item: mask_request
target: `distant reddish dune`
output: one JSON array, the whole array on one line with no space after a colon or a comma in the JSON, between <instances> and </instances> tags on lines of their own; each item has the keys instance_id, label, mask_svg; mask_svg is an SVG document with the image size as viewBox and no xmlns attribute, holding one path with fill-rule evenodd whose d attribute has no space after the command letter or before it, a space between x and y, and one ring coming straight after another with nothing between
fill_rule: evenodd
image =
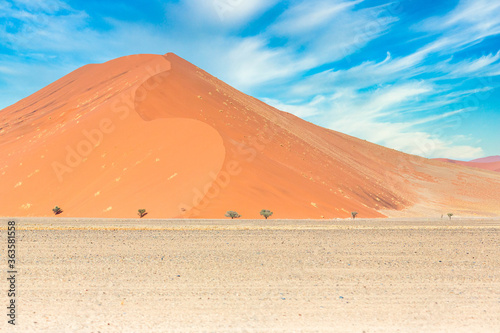
<instances>
[{"instance_id":1,"label":"distant reddish dune","mask_svg":"<svg viewBox=\"0 0 500 333\"><path fill-rule=\"evenodd\" d=\"M475 160L467 161L461 161L449 159L439 158L435 159L435 160L462 165L465 166L477 168L493 171L500 172L500 161L496 161L496 156L491 156L493 157L488 157Z\"/></svg>"},{"instance_id":2,"label":"distant reddish dune","mask_svg":"<svg viewBox=\"0 0 500 333\"><path fill-rule=\"evenodd\" d=\"M487 163L500 162L500 156L498 155L494 155L496 156L492 156L476 159L470 161L470 162L483 163Z\"/></svg>"},{"instance_id":3,"label":"distant reddish dune","mask_svg":"<svg viewBox=\"0 0 500 333\"><path fill-rule=\"evenodd\" d=\"M0 153L2 157L0 168L0 216L51 216L55 205L63 209L62 217L136 218L138 209L147 209L147 218L222 218L227 210L235 210L245 218L263 218L258 214L262 208L274 211L272 218L347 218L356 210L358 217L425 216L452 212L456 215L499 215L500 174L409 155L314 125L244 94L170 52L166 55L139 55L123 57L101 64L84 66L17 103L0 111Z\"/></svg>"}]
</instances>

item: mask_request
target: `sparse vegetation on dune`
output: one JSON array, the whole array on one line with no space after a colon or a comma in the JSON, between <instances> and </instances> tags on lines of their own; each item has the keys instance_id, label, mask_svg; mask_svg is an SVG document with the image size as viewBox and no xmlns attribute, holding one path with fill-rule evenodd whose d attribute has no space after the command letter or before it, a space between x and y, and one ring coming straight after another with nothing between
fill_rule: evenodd
<instances>
[{"instance_id":1,"label":"sparse vegetation on dune","mask_svg":"<svg viewBox=\"0 0 500 333\"><path fill-rule=\"evenodd\" d=\"M266 220L267 219L269 219L267 218L273 215L273 212L269 210L262 209L260 212L260 215L264 216Z\"/></svg>"},{"instance_id":2,"label":"sparse vegetation on dune","mask_svg":"<svg viewBox=\"0 0 500 333\"><path fill-rule=\"evenodd\" d=\"M357 214L359 213L355 212L351 212L352 218L355 219Z\"/></svg>"},{"instance_id":3,"label":"sparse vegetation on dune","mask_svg":"<svg viewBox=\"0 0 500 333\"><path fill-rule=\"evenodd\" d=\"M148 214L146 211L146 209L138 209L138 214L140 217L141 218Z\"/></svg>"},{"instance_id":4,"label":"sparse vegetation on dune","mask_svg":"<svg viewBox=\"0 0 500 333\"><path fill-rule=\"evenodd\" d=\"M231 217L231 219L238 218L242 216L237 213L238 212L232 211L227 211L225 215L227 217Z\"/></svg>"},{"instance_id":5,"label":"sparse vegetation on dune","mask_svg":"<svg viewBox=\"0 0 500 333\"><path fill-rule=\"evenodd\" d=\"M448 213L447 216L449 217L450 221L451 219L454 214L452 213Z\"/></svg>"},{"instance_id":6,"label":"sparse vegetation on dune","mask_svg":"<svg viewBox=\"0 0 500 333\"><path fill-rule=\"evenodd\" d=\"M60 207L56 206L51 210L53 211L55 215L58 215L62 213L63 211Z\"/></svg>"}]
</instances>

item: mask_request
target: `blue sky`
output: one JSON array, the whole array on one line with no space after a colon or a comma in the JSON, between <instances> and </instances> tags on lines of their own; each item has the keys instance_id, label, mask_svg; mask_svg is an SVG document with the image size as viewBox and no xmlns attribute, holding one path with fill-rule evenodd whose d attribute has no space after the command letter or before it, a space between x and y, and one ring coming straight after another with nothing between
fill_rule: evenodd
<instances>
[{"instance_id":1,"label":"blue sky","mask_svg":"<svg viewBox=\"0 0 500 333\"><path fill-rule=\"evenodd\" d=\"M175 53L235 87L280 109L294 114L314 123L401 151L426 157L445 157L466 160L500 153L500 0L383 1L371 0L340 1L303 0L287 1L263 0L181 0L174 1L48 0L8 0L0 2L0 109L10 105L84 64L102 62L125 55L140 53Z\"/></svg>"}]
</instances>

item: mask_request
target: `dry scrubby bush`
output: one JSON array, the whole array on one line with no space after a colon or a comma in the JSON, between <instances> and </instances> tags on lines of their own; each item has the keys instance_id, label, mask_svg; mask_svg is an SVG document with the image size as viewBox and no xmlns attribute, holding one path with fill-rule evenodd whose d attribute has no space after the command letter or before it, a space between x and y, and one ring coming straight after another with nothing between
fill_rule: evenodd
<instances>
[{"instance_id":1,"label":"dry scrubby bush","mask_svg":"<svg viewBox=\"0 0 500 333\"><path fill-rule=\"evenodd\" d=\"M260 212L260 215L264 216L266 220L267 218L274 214L273 213L273 212L269 210L262 209Z\"/></svg>"},{"instance_id":2,"label":"dry scrubby bush","mask_svg":"<svg viewBox=\"0 0 500 333\"><path fill-rule=\"evenodd\" d=\"M56 206L51 210L53 211L55 215L61 214L63 212L61 208L57 206Z\"/></svg>"},{"instance_id":3,"label":"dry scrubby bush","mask_svg":"<svg viewBox=\"0 0 500 333\"><path fill-rule=\"evenodd\" d=\"M140 218L144 217L147 213L145 209L138 209L138 214L140 217Z\"/></svg>"},{"instance_id":4,"label":"dry scrubby bush","mask_svg":"<svg viewBox=\"0 0 500 333\"><path fill-rule=\"evenodd\" d=\"M225 215L227 217L231 217L231 219L242 217L236 212L234 211L227 211Z\"/></svg>"},{"instance_id":5,"label":"dry scrubby bush","mask_svg":"<svg viewBox=\"0 0 500 333\"><path fill-rule=\"evenodd\" d=\"M356 212L351 212L352 218L355 219L355 218L358 213Z\"/></svg>"}]
</instances>

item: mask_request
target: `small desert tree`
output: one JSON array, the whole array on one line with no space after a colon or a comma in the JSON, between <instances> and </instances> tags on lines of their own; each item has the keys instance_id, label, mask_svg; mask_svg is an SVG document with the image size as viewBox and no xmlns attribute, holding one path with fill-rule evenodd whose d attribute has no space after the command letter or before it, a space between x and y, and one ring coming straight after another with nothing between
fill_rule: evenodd
<instances>
[{"instance_id":1,"label":"small desert tree","mask_svg":"<svg viewBox=\"0 0 500 333\"><path fill-rule=\"evenodd\" d=\"M140 217L141 218L143 217L147 214L146 209L138 209L138 214Z\"/></svg>"},{"instance_id":2,"label":"small desert tree","mask_svg":"<svg viewBox=\"0 0 500 333\"><path fill-rule=\"evenodd\" d=\"M242 217L236 212L234 211L227 211L225 215L227 217L231 217L231 219Z\"/></svg>"},{"instance_id":3,"label":"small desert tree","mask_svg":"<svg viewBox=\"0 0 500 333\"><path fill-rule=\"evenodd\" d=\"M262 209L260 212L260 215L264 216L266 220L267 218L274 214L273 213L273 212L269 210Z\"/></svg>"},{"instance_id":4,"label":"small desert tree","mask_svg":"<svg viewBox=\"0 0 500 333\"><path fill-rule=\"evenodd\" d=\"M355 219L355 218L358 213L356 212L351 212L352 218Z\"/></svg>"},{"instance_id":5,"label":"small desert tree","mask_svg":"<svg viewBox=\"0 0 500 333\"><path fill-rule=\"evenodd\" d=\"M63 212L61 208L57 206L56 206L51 210L53 211L55 215L61 214Z\"/></svg>"},{"instance_id":6,"label":"small desert tree","mask_svg":"<svg viewBox=\"0 0 500 333\"><path fill-rule=\"evenodd\" d=\"M449 217L450 221L453 215L453 213L448 213L447 216Z\"/></svg>"}]
</instances>

